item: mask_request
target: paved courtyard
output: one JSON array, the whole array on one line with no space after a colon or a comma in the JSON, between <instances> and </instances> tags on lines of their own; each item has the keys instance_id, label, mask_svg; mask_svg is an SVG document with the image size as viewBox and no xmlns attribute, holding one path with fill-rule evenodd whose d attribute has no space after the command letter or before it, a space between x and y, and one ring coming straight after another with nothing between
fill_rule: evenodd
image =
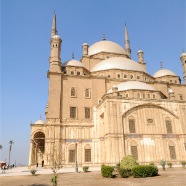
<instances>
[{"instance_id":1,"label":"paved courtyard","mask_svg":"<svg viewBox=\"0 0 186 186\"><path fill-rule=\"evenodd\" d=\"M160 176L148 178L133 178L131 177L126 179L117 177L115 178L104 178L102 177L98 167L92 169L90 172L86 173L82 172L82 169L79 169L80 173L75 173L73 168L64 168L59 171L59 186L117 186L159 186L163 185L174 186L186 186L186 169L180 167L172 168L168 168L164 172L160 167L159 172ZM0 174L0 185L3 186L52 186L50 179L52 175L50 169L46 169L38 168L37 174L36 176L32 176L29 171L25 166L20 168L16 168L8 171L4 174Z\"/></svg>"}]
</instances>

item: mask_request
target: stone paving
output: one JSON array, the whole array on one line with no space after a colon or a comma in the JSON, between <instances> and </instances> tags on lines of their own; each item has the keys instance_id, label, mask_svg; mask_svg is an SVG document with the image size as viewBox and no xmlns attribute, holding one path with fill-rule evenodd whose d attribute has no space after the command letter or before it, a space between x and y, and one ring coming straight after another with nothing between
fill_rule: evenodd
<instances>
[{"instance_id":1,"label":"stone paving","mask_svg":"<svg viewBox=\"0 0 186 186\"><path fill-rule=\"evenodd\" d=\"M161 186L165 185L170 186L186 186L186 168L177 167L171 168L166 168L166 172L159 168L159 176L146 178L134 178L132 177L124 179L116 175L116 178L102 178L100 171L100 167L90 167L90 172L86 173L82 172L82 168L79 168L79 173L75 173L75 168L62 168L59 172L58 179L59 181L58 186L117 186ZM53 186L50 180L52 176L52 171L49 169L37 168L37 176L31 176L30 171L27 167L18 167L14 169L7 170L5 174L0 173L0 186Z\"/></svg>"}]
</instances>

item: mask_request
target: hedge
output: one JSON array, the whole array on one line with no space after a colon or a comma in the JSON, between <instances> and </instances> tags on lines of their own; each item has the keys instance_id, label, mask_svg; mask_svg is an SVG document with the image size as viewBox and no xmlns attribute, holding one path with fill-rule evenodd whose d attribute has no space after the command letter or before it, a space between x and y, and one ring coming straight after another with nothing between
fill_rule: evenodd
<instances>
[{"instance_id":1,"label":"hedge","mask_svg":"<svg viewBox=\"0 0 186 186\"><path fill-rule=\"evenodd\" d=\"M149 165L139 165L132 168L132 173L133 177L137 178L141 178L150 177L157 176L158 174L158 170L157 166Z\"/></svg>"},{"instance_id":2,"label":"hedge","mask_svg":"<svg viewBox=\"0 0 186 186\"><path fill-rule=\"evenodd\" d=\"M101 167L101 173L103 177L108 177L112 178L113 176L112 171L113 173L114 167L103 165Z\"/></svg>"}]
</instances>

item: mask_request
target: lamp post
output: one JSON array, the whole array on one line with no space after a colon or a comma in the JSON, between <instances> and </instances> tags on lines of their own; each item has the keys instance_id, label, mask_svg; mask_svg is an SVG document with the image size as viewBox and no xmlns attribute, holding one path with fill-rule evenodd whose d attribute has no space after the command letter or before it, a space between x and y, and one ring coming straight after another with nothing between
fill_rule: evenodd
<instances>
[{"instance_id":1,"label":"lamp post","mask_svg":"<svg viewBox=\"0 0 186 186\"><path fill-rule=\"evenodd\" d=\"M78 173L78 168L77 155L77 144L76 142L75 147L76 157L75 155L76 159L75 161L76 165L75 168L75 172Z\"/></svg>"},{"instance_id":2,"label":"lamp post","mask_svg":"<svg viewBox=\"0 0 186 186\"><path fill-rule=\"evenodd\" d=\"M9 164L8 164L10 167L10 157L12 144L14 143L13 140L10 140L9 142L10 146L9 151Z\"/></svg>"}]
</instances>

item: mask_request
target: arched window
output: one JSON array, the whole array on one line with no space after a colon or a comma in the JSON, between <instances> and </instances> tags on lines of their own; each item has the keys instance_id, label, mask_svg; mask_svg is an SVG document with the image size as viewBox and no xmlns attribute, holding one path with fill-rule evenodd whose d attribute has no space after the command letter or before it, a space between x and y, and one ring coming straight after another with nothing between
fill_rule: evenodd
<instances>
[{"instance_id":1,"label":"arched window","mask_svg":"<svg viewBox=\"0 0 186 186\"><path fill-rule=\"evenodd\" d=\"M155 94L153 94L153 99L155 99Z\"/></svg>"},{"instance_id":2,"label":"arched window","mask_svg":"<svg viewBox=\"0 0 186 186\"><path fill-rule=\"evenodd\" d=\"M183 100L183 96L181 94L180 96L180 100Z\"/></svg>"},{"instance_id":3,"label":"arched window","mask_svg":"<svg viewBox=\"0 0 186 186\"><path fill-rule=\"evenodd\" d=\"M124 78L127 78L127 76L128 75L124 74Z\"/></svg>"},{"instance_id":4,"label":"arched window","mask_svg":"<svg viewBox=\"0 0 186 186\"><path fill-rule=\"evenodd\" d=\"M78 70L77 75L80 75L80 72Z\"/></svg>"},{"instance_id":5,"label":"arched window","mask_svg":"<svg viewBox=\"0 0 186 186\"><path fill-rule=\"evenodd\" d=\"M71 97L76 97L76 89L77 88L73 87L71 89Z\"/></svg>"},{"instance_id":6,"label":"arched window","mask_svg":"<svg viewBox=\"0 0 186 186\"><path fill-rule=\"evenodd\" d=\"M74 75L74 71L71 71L71 75Z\"/></svg>"},{"instance_id":7,"label":"arched window","mask_svg":"<svg viewBox=\"0 0 186 186\"><path fill-rule=\"evenodd\" d=\"M87 144L86 146L85 144L85 162L91 162L91 146Z\"/></svg>"},{"instance_id":8,"label":"arched window","mask_svg":"<svg viewBox=\"0 0 186 186\"><path fill-rule=\"evenodd\" d=\"M148 98L150 99L150 94L148 94Z\"/></svg>"},{"instance_id":9,"label":"arched window","mask_svg":"<svg viewBox=\"0 0 186 186\"><path fill-rule=\"evenodd\" d=\"M137 75L137 79L140 79L139 75L138 77Z\"/></svg>"},{"instance_id":10,"label":"arched window","mask_svg":"<svg viewBox=\"0 0 186 186\"><path fill-rule=\"evenodd\" d=\"M133 79L133 77L135 76L131 75L131 79Z\"/></svg>"},{"instance_id":11,"label":"arched window","mask_svg":"<svg viewBox=\"0 0 186 186\"><path fill-rule=\"evenodd\" d=\"M120 78L120 74L117 74L117 77Z\"/></svg>"},{"instance_id":12,"label":"arched window","mask_svg":"<svg viewBox=\"0 0 186 186\"><path fill-rule=\"evenodd\" d=\"M140 98L140 93L137 93L137 98Z\"/></svg>"},{"instance_id":13,"label":"arched window","mask_svg":"<svg viewBox=\"0 0 186 186\"><path fill-rule=\"evenodd\" d=\"M145 93L143 93L143 98L145 98Z\"/></svg>"},{"instance_id":14,"label":"arched window","mask_svg":"<svg viewBox=\"0 0 186 186\"><path fill-rule=\"evenodd\" d=\"M172 126L171 121L169 117L166 117L165 121L167 133L172 133Z\"/></svg>"},{"instance_id":15,"label":"arched window","mask_svg":"<svg viewBox=\"0 0 186 186\"><path fill-rule=\"evenodd\" d=\"M132 133L136 133L135 124L135 120L132 116L128 118L130 119L128 120L129 124L129 132Z\"/></svg>"},{"instance_id":16,"label":"arched window","mask_svg":"<svg viewBox=\"0 0 186 186\"><path fill-rule=\"evenodd\" d=\"M85 92L85 98L90 98L90 89L86 89Z\"/></svg>"}]
</instances>

